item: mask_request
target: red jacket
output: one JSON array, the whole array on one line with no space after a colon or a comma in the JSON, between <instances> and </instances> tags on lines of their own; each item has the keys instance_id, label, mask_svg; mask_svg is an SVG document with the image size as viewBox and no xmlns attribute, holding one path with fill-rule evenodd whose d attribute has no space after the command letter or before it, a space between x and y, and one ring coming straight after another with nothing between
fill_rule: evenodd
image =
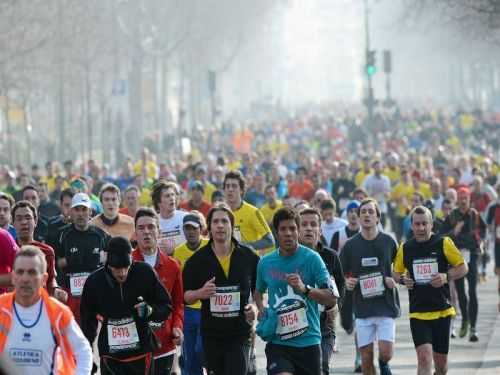
<instances>
[{"instance_id":1,"label":"red jacket","mask_svg":"<svg viewBox=\"0 0 500 375\"><path fill-rule=\"evenodd\" d=\"M152 327L161 344L161 348L154 352L154 356L156 357L174 350L175 346L172 340L172 332L174 327L183 330L184 308L184 301L181 269L179 263L173 258L158 250L156 263L154 268L161 282L170 294L172 302L172 313L167 321L166 321L158 328ZM132 253L132 256L135 261L144 261L144 257L137 247Z\"/></svg>"},{"instance_id":2,"label":"red jacket","mask_svg":"<svg viewBox=\"0 0 500 375\"><path fill-rule=\"evenodd\" d=\"M56 276L55 259L55 253L53 248L47 244L34 240L28 245L37 246L44 254L46 259L47 265L47 271L48 275L47 284L43 286L47 289L48 293L52 296L54 293L54 281Z\"/></svg>"}]
</instances>

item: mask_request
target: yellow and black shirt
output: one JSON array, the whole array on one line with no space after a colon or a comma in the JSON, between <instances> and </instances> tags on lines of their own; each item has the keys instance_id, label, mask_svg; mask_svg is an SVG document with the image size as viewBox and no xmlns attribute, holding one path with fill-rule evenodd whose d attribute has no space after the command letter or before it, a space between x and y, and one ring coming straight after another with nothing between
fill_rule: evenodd
<instances>
[{"instance_id":1,"label":"yellow and black shirt","mask_svg":"<svg viewBox=\"0 0 500 375\"><path fill-rule=\"evenodd\" d=\"M430 278L437 272L442 273L446 273L450 266L454 267L464 263L464 259L452 240L448 237L437 236L433 234L429 240L424 242L417 242L414 238L399 246L394 265L394 271L401 274L408 272L409 275L415 282L413 289L409 290L410 318L414 318L424 320L431 320L455 315L455 311L450 302L450 292L448 282L440 288L435 288L430 285Z\"/></svg>"}]
</instances>

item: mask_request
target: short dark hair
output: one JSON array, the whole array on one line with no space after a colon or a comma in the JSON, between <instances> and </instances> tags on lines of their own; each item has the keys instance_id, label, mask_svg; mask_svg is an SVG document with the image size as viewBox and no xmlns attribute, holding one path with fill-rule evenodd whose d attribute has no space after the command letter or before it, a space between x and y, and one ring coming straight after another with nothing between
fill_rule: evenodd
<instances>
[{"instance_id":1,"label":"short dark hair","mask_svg":"<svg viewBox=\"0 0 500 375\"><path fill-rule=\"evenodd\" d=\"M121 199L121 193L119 188L114 184L110 183L107 183L103 185L99 192L99 200L102 201L102 195L106 192L110 192L115 193L117 194L119 199Z\"/></svg>"},{"instance_id":2,"label":"short dark hair","mask_svg":"<svg viewBox=\"0 0 500 375\"><path fill-rule=\"evenodd\" d=\"M213 216L216 212L222 211L227 213L229 217L231 225L231 228L234 229L234 224L235 220L234 215L229 206L225 203L218 203L210 209L207 215L207 225L208 231L211 237L210 231L211 229L211 223Z\"/></svg>"},{"instance_id":3,"label":"short dark hair","mask_svg":"<svg viewBox=\"0 0 500 375\"><path fill-rule=\"evenodd\" d=\"M320 208L323 212L323 210L332 209L335 211L336 211L336 205L335 201L331 198L327 198L329 199L326 199L321 202Z\"/></svg>"},{"instance_id":4,"label":"short dark hair","mask_svg":"<svg viewBox=\"0 0 500 375\"><path fill-rule=\"evenodd\" d=\"M377 216L379 218L381 217L381 213L379 205L377 201L373 198L367 197L369 198L364 199L360 204L357 211L358 215L359 216L360 216L360 212L362 207L370 203L373 203L375 207Z\"/></svg>"},{"instance_id":5,"label":"short dark hair","mask_svg":"<svg viewBox=\"0 0 500 375\"><path fill-rule=\"evenodd\" d=\"M446 198L444 199L443 200L441 205L441 209L445 204L452 205L452 201L450 199Z\"/></svg>"},{"instance_id":6,"label":"short dark hair","mask_svg":"<svg viewBox=\"0 0 500 375\"><path fill-rule=\"evenodd\" d=\"M413 216L416 214L425 214L429 219L432 224L433 217L432 213L430 209L424 206L419 205L419 206L414 207L410 212L410 222L413 223Z\"/></svg>"},{"instance_id":7,"label":"short dark hair","mask_svg":"<svg viewBox=\"0 0 500 375\"><path fill-rule=\"evenodd\" d=\"M11 210L14 205L15 205L15 201L13 197L9 194L1 192L0 193L0 200L4 200L8 202Z\"/></svg>"},{"instance_id":8,"label":"short dark hair","mask_svg":"<svg viewBox=\"0 0 500 375\"><path fill-rule=\"evenodd\" d=\"M275 214L272 221L273 227L277 233L279 225L282 221L289 220L294 220L298 228L300 225L300 217L296 210L293 209L288 207L284 207L277 210Z\"/></svg>"},{"instance_id":9,"label":"short dark hair","mask_svg":"<svg viewBox=\"0 0 500 375\"><path fill-rule=\"evenodd\" d=\"M359 187L355 189L354 188L353 194L352 192L353 198L356 194L360 193L364 194L366 198L367 196L368 198L368 194L366 190L360 187Z\"/></svg>"},{"instance_id":10,"label":"short dark hair","mask_svg":"<svg viewBox=\"0 0 500 375\"><path fill-rule=\"evenodd\" d=\"M320 212L317 208L312 207L310 208L306 208L302 210L299 212L299 216L301 216L309 214L318 216L319 222L320 225L322 221L322 216Z\"/></svg>"},{"instance_id":11,"label":"short dark hair","mask_svg":"<svg viewBox=\"0 0 500 375\"><path fill-rule=\"evenodd\" d=\"M150 217L155 219L158 225L159 225L159 220L158 215L152 208L146 207L140 207L137 211L134 218L134 225L136 226L139 218L146 216L146 217Z\"/></svg>"},{"instance_id":12,"label":"short dark hair","mask_svg":"<svg viewBox=\"0 0 500 375\"><path fill-rule=\"evenodd\" d=\"M163 191L169 189L173 189L177 196L179 195L179 191L178 186L177 184L173 182L169 182L162 180L159 181L153 185L153 189L151 195L153 203L154 208L158 211L161 200L161 195Z\"/></svg>"},{"instance_id":13,"label":"short dark hair","mask_svg":"<svg viewBox=\"0 0 500 375\"><path fill-rule=\"evenodd\" d=\"M25 200L20 200L22 201L18 201L12 208L11 213L12 217L12 221L14 221L16 211L20 208L29 208L32 212L36 221L37 217L37 211L34 205L29 201Z\"/></svg>"},{"instance_id":14,"label":"short dark hair","mask_svg":"<svg viewBox=\"0 0 500 375\"><path fill-rule=\"evenodd\" d=\"M223 183L223 187L224 189L226 185L226 181L229 179L234 179L238 180L241 192L244 193L246 188L246 182L244 177L240 170L234 170L226 173L224 177Z\"/></svg>"},{"instance_id":15,"label":"short dark hair","mask_svg":"<svg viewBox=\"0 0 500 375\"><path fill-rule=\"evenodd\" d=\"M73 190L71 188L67 188L63 190L62 191L60 195L60 202L62 203L65 197L73 198L75 194Z\"/></svg>"},{"instance_id":16,"label":"short dark hair","mask_svg":"<svg viewBox=\"0 0 500 375\"><path fill-rule=\"evenodd\" d=\"M27 184L29 185L24 186L21 191L22 194L21 195L23 196L25 192L25 191L29 190L33 190L37 192L38 195L39 191L39 188L36 186L32 184Z\"/></svg>"}]
</instances>

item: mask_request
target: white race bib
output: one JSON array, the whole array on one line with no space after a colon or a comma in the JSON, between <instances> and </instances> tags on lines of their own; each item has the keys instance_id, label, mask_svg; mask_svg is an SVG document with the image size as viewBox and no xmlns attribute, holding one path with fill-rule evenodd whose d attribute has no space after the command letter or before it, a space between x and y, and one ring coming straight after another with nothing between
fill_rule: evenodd
<instances>
[{"instance_id":1,"label":"white race bib","mask_svg":"<svg viewBox=\"0 0 500 375\"><path fill-rule=\"evenodd\" d=\"M375 267L379 265L379 261L377 257L370 257L368 258L363 258L361 259L361 263L363 267Z\"/></svg>"},{"instance_id":2,"label":"white race bib","mask_svg":"<svg viewBox=\"0 0 500 375\"><path fill-rule=\"evenodd\" d=\"M373 273L367 274L360 276L359 280L361 292L363 298L370 298L377 297L383 295L385 290L384 279L383 275L379 272L375 272Z\"/></svg>"},{"instance_id":3,"label":"white race bib","mask_svg":"<svg viewBox=\"0 0 500 375\"><path fill-rule=\"evenodd\" d=\"M210 307L211 315L215 317L220 317L224 318L233 317L239 316L240 312L240 290L239 286L226 286L222 287L216 287L216 294L210 298Z\"/></svg>"},{"instance_id":4,"label":"white race bib","mask_svg":"<svg viewBox=\"0 0 500 375\"><path fill-rule=\"evenodd\" d=\"M108 338L108 343L110 352L115 352L125 350L135 349L139 348L139 336L137 330L136 324L132 317L116 320L108 320L107 328Z\"/></svg>"},{"instance_id":5,"label":"white race bib","mask_svg":"<svg viewBox=\"0 0 500 375\"><path fill-rule=\"evenodd\" d=\"M70 274L70 291L72 296L75 297L80 297L86 280L90 273L77 273L73 274Z\"/></svg>"},{"instance_id":6,"label":"white race bib","mask_svg":"<svg viewBox=\"0 0 500 375\"><path fill-rule=\"evenodd\" d=\"M436 258L427 258L425 259L415 259L413 262L413 273L416 284L429 284L434 276L438 273L438 264Z\"/></svg>"},{"instance_id":7,"label":"white race bib","mask_svg":"<svg viewBox=\"0 0 500 375\"><path fill-rule=\"evenodd\" d=\"M466 264L469 263L470 263L471 255L471 253L469 249L464 248L460 249L460 250Z\"/></svg>"},{"instance_id":8,"label":"white race bib","mask_svg":"<svg viewBox=\"0 0 500 375\"><path fill-rule=\"evenodd\" d=\"M280 308L277 312L277 316L278 322L276 332L281 340L287 340L301 335L306 332L309 326L305 307L302 302L296 301L291 305Z\"/></svg>"}]
</instances>

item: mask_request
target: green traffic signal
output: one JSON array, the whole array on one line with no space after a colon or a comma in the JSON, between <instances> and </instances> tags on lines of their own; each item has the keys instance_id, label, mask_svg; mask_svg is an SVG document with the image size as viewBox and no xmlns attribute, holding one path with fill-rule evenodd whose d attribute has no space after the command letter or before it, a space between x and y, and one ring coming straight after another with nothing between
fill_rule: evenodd
<instances>
[{"instance_id":1,"label":"green traffic signal","mask_svg":"<svg viewBox=\"0 0 500 375\"><path fill-rule=\"evenodd\" d=\"M373 65L370 65L366 66L366 72L368 76L373 76L376 72L376 67Z\"/></svg>"}]
</instances>

